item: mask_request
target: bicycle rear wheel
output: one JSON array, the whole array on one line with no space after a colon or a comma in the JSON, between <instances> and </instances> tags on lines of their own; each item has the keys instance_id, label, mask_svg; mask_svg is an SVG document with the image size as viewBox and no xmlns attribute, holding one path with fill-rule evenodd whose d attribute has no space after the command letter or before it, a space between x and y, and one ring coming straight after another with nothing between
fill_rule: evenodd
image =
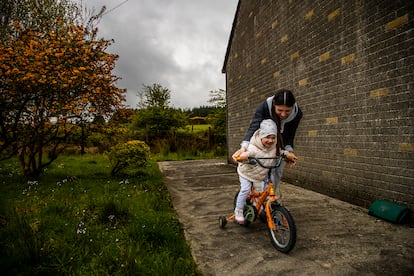
<instances>
[{"instance_id":1,"label":"bicycle rear wheel","mask_svg":"<svg viewBox=\"0 0 414 276\"><path fill-rule=\"evenodd\" d=\"M272 245L279 251L284 253L288 253L294 248L296 241L296 227L293 218L289 212L285 207L279 205L277 206L273 206L272 211L272 219L275 226L275 230L268 228L268 229Z\"/></svg>"}]
</instances>

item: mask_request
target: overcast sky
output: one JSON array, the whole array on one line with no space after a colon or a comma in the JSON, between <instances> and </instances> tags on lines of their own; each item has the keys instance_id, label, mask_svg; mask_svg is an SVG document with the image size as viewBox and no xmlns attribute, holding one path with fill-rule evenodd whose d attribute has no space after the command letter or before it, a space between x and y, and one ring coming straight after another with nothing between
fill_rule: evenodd
<instances>
[{"instance_id":1,"label":"overcast sky","mask_svg":"<svg viewBox=\"0 0 414 276\"><path fill-rule=\"evenodd\" d=\"M114 74L122 78L118 83L118 87L127 89L127 105L132 108L136 107L138 97L137 92L142 90L143 84L150 85L157 83L171 91L171 106L178 108L190 108L208 105L209 94L211 90L225 89L225 76L221 72L238 0L84 0L85 4L90 8L94 7L98 11L104 4L107 8L106 12L98 26L99 30L98 35L106 39L114 39L115 43L109 48L109 52L119 55Z\"/></svg>"}]
</instances>

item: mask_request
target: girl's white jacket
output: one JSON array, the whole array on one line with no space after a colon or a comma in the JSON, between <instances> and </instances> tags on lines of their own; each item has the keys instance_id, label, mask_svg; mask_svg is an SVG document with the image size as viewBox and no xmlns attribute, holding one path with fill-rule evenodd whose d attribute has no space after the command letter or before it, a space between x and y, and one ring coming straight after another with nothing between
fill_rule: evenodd
<instances>
[{"instance_id":1,"label":"girl's white jacket","mask_svg":"<svg viewBox=\"0 0 414 276\"><path fill-rule=\"evenodd\" d=\"M260 128L254 132L247 149L249 156L253 156L258 158L261 157L276 157L276 142L271 148L267 148L263 145L259 136ZM243 177L250 181L255 182L263 181L267 177L268 169L262 167L258 164L252 164L240 162L237 169L238 174ZM275 161L274 159L267 159L269 160L263 159L265 160L260 160L263 164L268 166L272 165Z\"/></svg>"}]
</instances>

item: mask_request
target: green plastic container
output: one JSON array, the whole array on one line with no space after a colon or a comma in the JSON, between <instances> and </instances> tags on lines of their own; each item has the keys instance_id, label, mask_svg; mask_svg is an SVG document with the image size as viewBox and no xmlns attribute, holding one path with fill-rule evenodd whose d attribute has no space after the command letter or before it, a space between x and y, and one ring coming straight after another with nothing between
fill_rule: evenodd
<instances>
[{"instance_id":1,"label":"green plastic container","mask_svg":"<svg viewBox=\"0 0 414 276\"><path fill-rule=\"evenodd\" d=\"M410 211L408 207L404 205L397 204L389 201L383 200L375 200L370 206L368 214L388 221L391 222L401 224L399 223L404 223L408 217L408 215Z\"/></svg>"}]
</instances>

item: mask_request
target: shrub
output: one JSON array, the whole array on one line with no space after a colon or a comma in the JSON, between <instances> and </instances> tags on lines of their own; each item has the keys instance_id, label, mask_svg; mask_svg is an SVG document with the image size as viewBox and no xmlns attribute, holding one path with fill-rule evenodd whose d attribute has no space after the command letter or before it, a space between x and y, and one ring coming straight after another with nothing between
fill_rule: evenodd
<instances>
[{"instance_id":1,"label":"shrub","mask_svg":"<svg viewBox=\"0 0 414 276\"><path fill-rule=\"evenodd\" d=\"M111 175L116 175L120 174L123 170L130 169L138 169L148 164L150 157L150 149L148 145L144 142L139 140L133 140L125 143L120 143L111 148L111 150L109 153L109 157L112 167Z\"/></svg>"}]
</instances>

